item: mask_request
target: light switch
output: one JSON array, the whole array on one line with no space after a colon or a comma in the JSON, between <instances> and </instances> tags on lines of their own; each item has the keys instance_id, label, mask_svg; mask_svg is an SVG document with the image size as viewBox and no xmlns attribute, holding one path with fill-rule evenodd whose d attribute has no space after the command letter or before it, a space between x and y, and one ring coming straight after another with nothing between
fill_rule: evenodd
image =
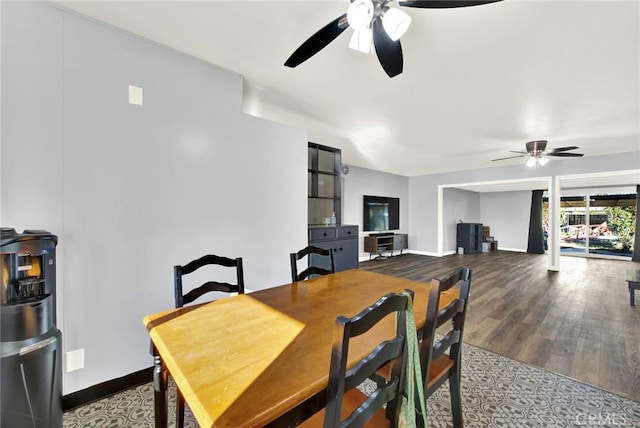
<instances>
[{"instance_id":1,"label":"light switch","mask_svg":"<svg viewBox=\"0 0 640 428\"><path fill-rule=\"evenodd\" d=\"M67 352L66 355L66 373L82 369L84 368L84 348L83 348Z\"/></svg>"},{"instance_id":2,"label":"light switch","mask_svg":"<svg viewBox=\"0 0 640 428\"><path fill-rule=\"evenodd\" d=\"M142 106L143 104L143 88L131 85L128 86L129 90L129 103L133 105L137 105Z\"/></svg>"}]
</instances>

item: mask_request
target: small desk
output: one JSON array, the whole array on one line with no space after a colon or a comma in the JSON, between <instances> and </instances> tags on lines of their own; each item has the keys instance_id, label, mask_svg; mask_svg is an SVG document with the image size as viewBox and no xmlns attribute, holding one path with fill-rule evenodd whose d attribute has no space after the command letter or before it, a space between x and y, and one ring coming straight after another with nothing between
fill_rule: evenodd
<instances>
[{"instance_id":1,"label":"small desk","mask_svg":"<svg viewBox=\"0 0 640 428\"><path fill-rule=\"evenodd\" d=\"M143 321L158 352L155 359L154 382L157 427L166 427L166 369L171 374L201 427L290 426L309 417L325 406L333 331L336 317L340 315L351 317L386 294L411 289L415 292L414 304L417 328L423 327L430 284L355 269L220 300L199 306L182 308L146 316ZM367 334L354 339L350 345L348 368L371 351L371 347L394 334L394 319L389 317ZM443 306L459 296L456 289L440 300Z\"/></svg>"},{"instance_id":2,"label":"small desk","mask_svg":"<svg viewBox=\"0 0 640 428\"><path fill-rule=\"evenodd\" d=\"M630 296L630 305L635 306L634 298L634 294L635 290L640 290L640 270L627 270L625 279L628 283Z\"/></svg>"}]
</instances>

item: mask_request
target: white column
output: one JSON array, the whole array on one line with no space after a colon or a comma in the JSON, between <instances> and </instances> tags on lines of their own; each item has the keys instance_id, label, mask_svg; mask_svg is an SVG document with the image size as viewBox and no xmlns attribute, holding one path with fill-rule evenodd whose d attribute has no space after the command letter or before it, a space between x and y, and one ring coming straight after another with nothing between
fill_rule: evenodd
<instances>
[{"instance_id":1,"label":"white column","mask_svg":"<svg viewBox=\"0 0 640 428\"><path fill-rule=\"evenodd\" d=\"M548 270L553 271L560 271L560 181L557 176L553 176L550 178L549 189L549 228L549 235L547 239L548 246L548 250L547 250L549 258L548 265Z\"/></svg>"},{"instance_id":2,"label":"white column","mask_svg":"<svg viewBox=\"0 0 640 428\"><path fill-rule=\"evenodd\" d=\"M437 206L438 209L437 214L437 257L443 257L444 253L444 195L443 185L438 185Z\"/></svg>"}]
</instances>

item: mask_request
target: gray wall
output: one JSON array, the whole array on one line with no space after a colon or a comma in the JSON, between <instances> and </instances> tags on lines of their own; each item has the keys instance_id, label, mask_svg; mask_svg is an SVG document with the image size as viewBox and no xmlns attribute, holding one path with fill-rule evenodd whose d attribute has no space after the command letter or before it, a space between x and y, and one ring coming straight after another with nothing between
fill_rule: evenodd
<instances>
[{"instance_id":1,"label":"gray wall","mask_svg":"<svg viewBox=\"0 0 640 428\"><path fill-rule=\"evenodd\" d=\"M635 170L640 169L640 151L626 153L598 156L587 156L578 159L558 160L554 159L542 168L532 169L519 165L452 172L448 173L417 176L409 178L409 247L417 252L429 254L438 254L438 186L452 186L456 184L462 184L556 176L595 173L603 174L607 172ZM444 242L455 242L455 237L443 237Z\"/></svg>"},{"instance_id":2,"label":"gray wall","mask_svg":"<svg viewBox=\"0 0 640 428\"><path fill-rule=\"evenodd\" d=\"M409 208L408 187L408 178L403 176L381 172L369 169L350 166L349 174L342 176L344 188L343 195L344 210L343 219L343 224L358 224L360 233L359 242L360 259L365 260L369 259L369 254L364 252L364 237L368 236L370 232L363 232L363 195L383 196L400 198L400 229L395 233L408 233L409 228L408 219Z\"/></svg>"},{"instance_id":3,"label":"gray wall","mask_svg":"<svg viewBox=\"0 0 640 428\"><path fill-rule=\"evenodd\" d=\"M529 221L531 206L531 191L521 191L517 192L502 192L480 193L480 220L485 226L489 226L491 235L498 241L498 248L503 250L522 251L526 251L528 242Z\"/></svg>"},{"instance_id":4,"label":"gray wall","mask_svg":"<svg viewBox=\"0 0 640 428\"><path fill-rule=\"evenodd\" d=\"M443 227L444 253L454 253L457 249L457 228L456 224L461 220L466 223L480 223L481 214L480 193L452 188L446 188L443 192Z\"/></svg>"},{"instance_id":5,"label":"gray wall","mask_svg":"<svg viewBox=\"0 0 640 428\"><path fill-rule=\"evenodd\" d=\"M144 315L173 307L172 267L207 253L244 257L246 286L250 291L289 282L288 252L306 245L307 133L240 113L242 78L235 74L64 11L48 3L2 2L2 225L22 228L42 228L58 234L59 325L63 331L64 351L85 348L85 369L64 374L65 394L151 366L149 339L142 323ZM144 87L144 107L127 104L127 85Z\"/></svg>"}]
</instances>

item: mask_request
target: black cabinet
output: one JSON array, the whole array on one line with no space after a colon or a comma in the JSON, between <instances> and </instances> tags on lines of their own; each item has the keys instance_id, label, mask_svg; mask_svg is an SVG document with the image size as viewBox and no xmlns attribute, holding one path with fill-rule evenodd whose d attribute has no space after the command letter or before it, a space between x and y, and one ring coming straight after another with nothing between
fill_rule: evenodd
<instances>
[{"instance_id":1,"label":"black cabinet","mask_svg":"<svg viewBox=\"0 0 640 428\"><path fill-rule=\"evenodd\" d=\"M465 254L481 252L482 250L483 225L480 223L457 223L457 248L463 247Z\"/></svg>"},{"instance_id":2,"label":"black cabinet","mask_svg":"<svg viewBox=\"0 0 640 428\"><path fill-rule=\"evenodd\" d=\"M321 248L333 250L335 270L336 272L351 269L358 268L358 225L343 225L341 226L321 226L309 228L309 245L313 245ZM314 265L320 267L330 268L325 258L312 255L310 261Z\"/></svg>"},{"instance_id":3,"label":"black cabinet","mask_svg":"<svg viewBox=\"0 0 640 428\"><path fill-rule=\"evenodd\" d=\"M308 145L308 225L322 225L324 218L331 218L333 212L336 216L336 224L341 224L341 182L340 178L341 164L341 150L309 142Z\"/></svg>"}]
</instances>

